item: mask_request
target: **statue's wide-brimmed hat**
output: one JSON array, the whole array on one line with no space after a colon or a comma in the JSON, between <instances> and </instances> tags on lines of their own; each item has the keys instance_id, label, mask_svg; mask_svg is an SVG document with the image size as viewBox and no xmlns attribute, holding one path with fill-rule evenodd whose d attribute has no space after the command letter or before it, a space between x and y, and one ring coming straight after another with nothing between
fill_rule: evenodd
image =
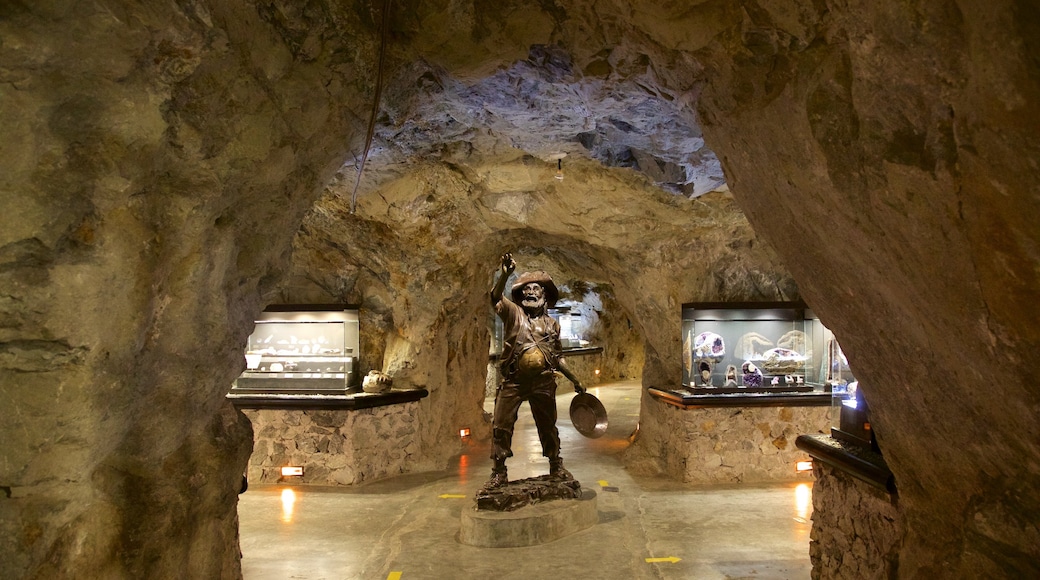
<instances>
[{"instance_id":1,"label":"statue's wide-brimmed hat","mask_svg":"<svg viewBox=\"0 0 1040 580\"><path fill-rule=\"evenodd\" d=\"M550 275L543 271L536 271L522 273L512 287L511 292L512 301L520 305L523 297L522 292L523 287L528 284L534 282L542 286L545 294L546 305L550 308L555 305L559 297L559 292Z\"/></svg>"}]
</instances>

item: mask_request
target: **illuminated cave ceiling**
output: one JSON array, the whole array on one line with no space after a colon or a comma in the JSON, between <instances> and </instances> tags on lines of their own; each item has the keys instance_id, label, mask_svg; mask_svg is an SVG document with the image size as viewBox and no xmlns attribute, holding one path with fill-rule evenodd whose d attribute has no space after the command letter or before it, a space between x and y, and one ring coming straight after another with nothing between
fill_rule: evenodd
<instances>
[{"instance_id":1,"label":"illuminated cave ceiling","mask_svg":"<svg viewBox=\"0 0 1040 580\"><path fill-rule=\"evenodd\" d=\"M691 198L725 188L725 179L717 156L706 147L694 112L693 91L680 92L659 86L647 55L616 50L604 50L579 67L565 50L554 46L534 45L527 58L475 81L460 81L441 68L421 60L413 61L387 79L363 177L362 192L398 172L415 159L457 158L460 147L465 157L493 155L510 149L519 150L554 166L561 157L565 166L577 156L589 157L608 167L629 167L642 173L661 189ZM355 158L345 166L340 178L352 186L362 151L354 151Z\"/></svg>"},{"instance_id":2,"label":"illuminated cave ceiling","mask_svg":"<svg viewBox=\"0 0 1040 580\"><path fill-rule=\"evenodd\" d=\"M386 76L371 147L361 177L356 207L350 203L365 145L352 140L349 157L305 220L295 243L292 273L282 300L294 302L338 301L361 304L369 319L363 325L374 345L367 350L385 354L369 362L404 383L430 384L429 378L414 375L423 352L434 352L437 337L426 330L445 305L455 305L461 288L479 300L501 250L517 251L520 269L545 268L563 283L574 280L608 284L661 354L680 347L672 334L674 311L655 306L693 300L773 300L798 298L798 290L771 248L759 240L727 189L720 162L705 145L695 113L701 68L694 60L663 54L659 47L622 42L603 50L572 53L556 45L536 44L471 68L442 54L426 60L402 42L385 67ZM394 333L415 338L411 344L383 344ZM651 62L668 61L676 68L660 73ZM367 109L352 109L362 126L372 102ZM563 182L553 179L562 158Z\"/></svg>"}]
</instances>

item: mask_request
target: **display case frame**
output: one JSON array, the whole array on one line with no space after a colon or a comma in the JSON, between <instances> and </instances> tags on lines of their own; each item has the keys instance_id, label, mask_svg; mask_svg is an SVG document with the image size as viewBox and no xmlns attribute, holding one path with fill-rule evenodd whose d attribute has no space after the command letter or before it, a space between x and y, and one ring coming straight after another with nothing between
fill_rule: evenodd
<instances>
[{"instance_id":1,"label":"display case frame","mask_svg":"<svg viewBox=\"0 0 1040 580\"><path fill-rule=\"evenodd\" d=\"M682 310L683 360L683 386L693 392L708 394L735 393L759 393L774 394L825 390L815 379L813 352L820 352L814 340L817 330L812 312L801 302L730 303L707 302L684 304Z\"/></svg>"},{"instance_id":2,"label":"display case frame","mask_svg":"<svg viewBox=\"0 0 1040 580\"><path fill-rule=\"evenodd\" d=\"M338 395L360 390L360 317L358 307L346 304L303 304L299 305L270 305L256 318L254 331L248 339L245 354L246 368L233 384L231 394L252 395L287 393L306 395Z\"/></svg>"},{"instance_id":3,"label":"display case frame","mask_svg":"<svg viewBox=\"0 0 1040 580\"><path fill-rule=\"evenodd\" d=\"M703 302L682 304L682 385L677 389L650 387L651 395L666 403L682 407L719 406L826 406L836 403L823 369L824 337L832 335L803 301L783 302Z\"/></svg>"},{"instance_id":4,"label":"display case frame","mask_svg":"<svg viewBox=\"0 0 1040 580\"><path fill-rule=\"evenodd\" d=\"M565 327L569 325L568 317L581 317L580 313L571 312L572 307L568 306L548 308L547 313L561 325L561 356L572 357L601 354L604 350L603 346L595 345L586 340L583 334L577 335L563 339ZM504 342L504 322L492 311L489 315L489 331L490 335L489 358L490 362L500 361Z\"/></svg>"}]
</instances>

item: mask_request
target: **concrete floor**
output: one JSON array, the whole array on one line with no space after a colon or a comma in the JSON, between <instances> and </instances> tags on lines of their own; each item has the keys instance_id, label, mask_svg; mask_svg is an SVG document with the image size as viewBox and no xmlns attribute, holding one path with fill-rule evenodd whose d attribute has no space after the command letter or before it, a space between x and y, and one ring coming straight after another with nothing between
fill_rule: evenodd
<instances>
[{"instance_id":1,"label":"concrete floor","mask_svg":"<svg viewBox=\"0 0 1040 580\"><path fill-rule=\"evenodd\" d=\"M253 486L240 497L239 509L243 575L247 580L324 579L456 579L479 578L514 579L570 578L577 579L802 579L811 577L808 551L811 510L811 484L801 483L765 485L692 486L661 479L632 477L618 460L638 422L639 384L635 382L614 383L589 389L606 405L611 423L603 438L588 440L575 431L566 415L573 392L561 381L558 398L564 463L584 487L597 491L599 524L550 544L520 548L478 548L458 543L461 511L473 507L473 495L490 474L489 447L474 444L448 472L404 476L351 488L308 488L280 486ZM548 473L526 403L517 424L513 457L507 463L511 480Z\"/></svg>"}]
</instances>

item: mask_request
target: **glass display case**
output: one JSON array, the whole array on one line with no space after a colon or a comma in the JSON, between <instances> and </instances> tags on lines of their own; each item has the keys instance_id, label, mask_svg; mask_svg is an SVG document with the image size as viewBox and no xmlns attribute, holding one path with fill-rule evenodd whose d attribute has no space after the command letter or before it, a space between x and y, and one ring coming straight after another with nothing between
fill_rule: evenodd
<instances>
[{"instance_id":1,"label":"glass display case","mask_svg":"<svg viewBox=\"0 0 1040 580\"><path fill-rule=\"evenodd\" d=\"M681 395L684 405L725 403L736 396L747 404L783 404L786 396L816 405L848 406L850 398L854 400L857 382L834 335L803 302L770 302L766 303L695 303L682 305L682 357L683 377L682 390L668 395L674 398Z\"/></svg>"},{"instance_id":2,"label":"glass display case","mask_svg":"<svg viewBox=\"0 0 1040 580\"><path fill-rule=\"evenodd\" d=\"M876 444L868 416L869 410L859 388L859 384L841 348L833 334L820 323L818 319L814 319L814 323L820 330L824 347L824 353L819 371L819 379L832 395L832 404L837 411L834 415L836 423L831 430L833 437L847 443L876 449Z\"/></svg>"},{"instance_id":3,"label":"glass display case","mask_svg":"<svg viewBox=\"0 0 1040 580\"><path fill-rule=\"evenodd\" d=\"M583 314L580 303L573 306L567 305L549 309L549 313L560 325L560 333L561 345L564 350L589 347L590 343L586 338L589 331L589 322Z\"/></svg>"},{"instance_id":4,"label":"glass display case","mask_svg":"<svg viewBox=\"0 0 1040 580\"><path fill-rule=\"evenodd\" d=\"M858 383L839 344L831 331L824 326L810 311L809 315L812 323L814 336L818 336L820 340L819 344L822 349L822 355L818 361L818 366L813 368L816 372L816 381L824 385L827 390L832 392L836 395L854 394Z\"/></svg>"},{"instance_id":5,"label":"glass display case","mask_svg":"<svg viewBox=\"0 0 1040 580\"><path fill-rule=\"evenodd\" d=\"M359 316L357 309L342 305L275 305L265 310L258 319L253 333L249 337L245 354L246 369L233 384L232 391L242 393L295 392L341 394L359 385L358 360L360 347Z\"/></svg>"},{"instance_id":6,"label":"glass display case","mask_svg":"<svg viewBox=\"0 0 1040 580\"><path fill-rule=\"evenodd\" d=\"M564 353L571 355L584 353L590 350L600 352L602 348L592 346L586 338L590 332L589 326L593 323L587 315L583 316L582 308L568 305L547 309L548 314L559 323L561 347ZM504 344L504 326L502 321L493 311L490 315L489 327L491 334L491 341L489 353L493 358L501 354Z\"/></svg>"},{"instance_id":7,"label":"glass display case","mask_svg":"<svg viewBox=\"0 0 1040 580\"><path fill-rule=\"evenodd\" d=\"M683 386L692 391L745 393L758 392L778 393L823 391L825 387L820 380L820 355L823 350L822 327L803 303L700 303L684 305L682 318Z\"/></svg>"}]
</instances>

